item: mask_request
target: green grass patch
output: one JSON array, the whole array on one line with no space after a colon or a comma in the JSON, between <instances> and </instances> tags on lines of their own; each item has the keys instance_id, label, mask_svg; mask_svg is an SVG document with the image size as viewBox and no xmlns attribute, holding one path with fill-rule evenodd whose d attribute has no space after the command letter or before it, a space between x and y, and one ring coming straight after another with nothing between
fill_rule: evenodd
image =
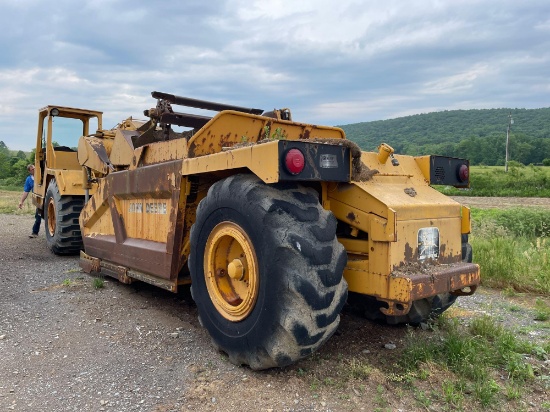
<instances>
[{"instance_id":1,"label":"green grass patch","mask_svg":"<svg viewBox=\"0 0 550 412\"><path fill-rule=\"evenodd\" d=\"M100 289L104 288L105 284L105 283L103 278L95 277L94 279L93 277L92 286L96 289Z\"/></svg>"},{"instance_id":2,"label":"green grass patch","mask_svg":"<svg viewBox=\"0 0 550 412\"><path fill-rule=\"evenodd\" d=\"M523 359L526 354L538 357L543 356L544 349L515 337L514 333L497 324L489 317L474 318L468 328L460 326L457 320L442 316L437 325L438 333L431 335L418 335L412 331L408 337L406 347L399 364L402 369L420 371L426 363L432 363L454 375L454 379L443 381L441 391L446 402L460 409L465 398L473 396L484 407L497 403L502 395L510 399L519 396L522 386L535 379L533 367ZM495 380L495 376L504 376L505 380L499 383Z\"/></svg>"},{"instance_id":3,"label":"green grass patch","mask_svg":"<svg viewBox=\"0 0 550 412\"><path fill-rule=\"evenodd\" d=\"M517 164L510 167L507 173L504 170L504 166L471 166L470 171L470 188L466 190L447 186L436 186L438 190L448 195L472 196L525 197L550 197L550 167L544 166L535 166L531 165L527 166Z\"/></svg>"},{"instance_id":4,"label":"green grass patch","mask_svg":"<svg viewBox=\"0 0 550 412\"><path fill-rule=\"evenodd\" d=\"M470 239L474 252L474 261L480 265L482 274L482 281L484 285L503 289L507 291L520 291L544 294L550 294L550 210L518 208L500 210L496 209L477 209L472 209L473 233Z\"/></svg>"},{"instance_id":5,"label":"green grass patch","mask_svg":"<svg viewBox=\"0 0 550 412\"><path fill-rule=\"evenodd\" d=\"M535 315L534 320L541 321L545 321L550 320L550 306L543 301L542 299L538 298L537 297L535 304Z\"/></svg>"},{"instance_id":6,"label":"green grass patch","mask_svg":"<svg viewBox=\"0 0 550 412\"><path fill-rule=\"evenodd\" d=\"M536 238L539 237L550 237L550 210L544 209L515 207L507 209L482 209L472 208L473 227L476 233L486 236L497 235L497 236L510 235L516 237Z\"/></svg>"},{"instance_id":7,"label":"green grass patch","mask_svg":"<svg viewBox=\"0 0 550 412\"><path fill-rule=\"evenodd\" d=\"M9 214L34 214L36 209L32 203L30 195L27 198L24 204L22 209L19 209L18 206L20 200L23 193L22 187L19 191L5 190L0 190L0 213Z\"/></svg>"}]
</instances>

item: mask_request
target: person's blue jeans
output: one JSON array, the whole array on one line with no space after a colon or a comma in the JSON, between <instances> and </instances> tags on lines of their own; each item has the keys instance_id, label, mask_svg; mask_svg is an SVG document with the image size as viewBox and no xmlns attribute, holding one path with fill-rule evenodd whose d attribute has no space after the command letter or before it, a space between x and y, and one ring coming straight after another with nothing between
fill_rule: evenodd
<instances>
[{"instance_id":1,"label":"person's blue jeans","mask_svg":"<svg viewBox=\"0 0 550 412\"><path fill-rule=\"evenodd\" d=\"M32 229L32 233L34 234L38 234L40 229L41 221L42 220L40 215L38 209L36 209L35 216L35 222Z\"/></svg>"}]
</instances>

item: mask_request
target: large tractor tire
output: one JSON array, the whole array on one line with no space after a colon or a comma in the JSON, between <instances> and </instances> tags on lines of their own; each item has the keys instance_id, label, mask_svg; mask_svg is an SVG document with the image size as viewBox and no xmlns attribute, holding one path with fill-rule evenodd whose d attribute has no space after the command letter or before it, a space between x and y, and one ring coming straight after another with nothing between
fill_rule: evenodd
<instances>
[{"instance_id":1,"label":"large tractor tire","mask_svg":"<svg viewBox=\"0 0 550 412\"><path fill-rule=\"evenodd\" d=\"M339 314L347 298L347 284L342 276L347 258L344 248L336 239L336 218L319 204L317 192L294 184L283 183L267 185L252 175L235 175L213 184L198 207L196 221L191 230L191 250L189 264L192 280L191 292L198 308L200 324L208 330L216 347L227 354L231 362L238 365L246 365L255 370L286 366L310 354L322 345L336 330L339 323Z\"/></svg>"},{"instance_id":2,"label":"large tractor tire","mask_svg":"<svg viewBox=\"0 0 550 412\"><path fill-rule=\"evenodd\" d=\"M417 325L430 320L436 318L453 305L456 300L457 296L447 293L440 294L427 298L414 301L409 312L405 315L399 316L387 316L379 310L385 305L374 297L350 292L348 299L348 304L351 310L368 319L377 322L391 325L406 324ZM462 261L472 263L472 248L468 241L468 235L462 235Z\"/></svg>"},{"instance_id":3,"label":"large tractor tire","mask_svg":"<svg viewBox=\"0 0 550 412\"><path fill-rule=\"evenodd\" d=\"M66 255L79 253L82 247L82 241L81 232L79 224L79 216L84 204L84 198L81 196L61 196L55 179L51 179L46 192L44 208L44 214L46 238L47 244L51 251L58 255Z\"/></svg>"}]
</instances>

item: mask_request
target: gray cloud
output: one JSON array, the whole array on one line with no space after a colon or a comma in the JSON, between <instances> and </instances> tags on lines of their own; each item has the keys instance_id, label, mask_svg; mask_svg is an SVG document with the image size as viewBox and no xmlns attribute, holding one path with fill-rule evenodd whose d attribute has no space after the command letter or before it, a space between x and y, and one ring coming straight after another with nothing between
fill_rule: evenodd
<instances>
[{"instance_id":1,"label":"gray cloud","mask_svg":"<svg viewBox=\"0 0 550 412\"><path fill-rule=\"evenodd\" d=\"M149 93L158 90L199 98L267 109L291 106L296 120L324 124L339 124L382 119L437 110L502 107L549 107L550 81L547 74L550 66L550 4L546 1L514 2L510 0L445 2L420 0L407 2L392 0L381 2L316 0L293 3L276 0L266 2L245 0L223 1L148 2L141 0L62 1L52 2L34 0L0 1L3 35L0 40L0 138L11 148L28 150L33 147L37 109L48 104L82 107L105 111L105 126L112 126L129 115L137 116L154 103Z\"/></svg>"}]
</instances>

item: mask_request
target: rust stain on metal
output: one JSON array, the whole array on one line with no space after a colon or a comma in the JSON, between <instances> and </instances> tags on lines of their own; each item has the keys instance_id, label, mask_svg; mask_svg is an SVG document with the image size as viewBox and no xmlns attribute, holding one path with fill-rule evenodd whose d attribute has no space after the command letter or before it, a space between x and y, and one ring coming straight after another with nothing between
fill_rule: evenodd
<instances>
[{"instance_id":1,"label":"rust stain on metal","mask_svg":"<svg viewBox=\"0 0 550 412\"><path fill-rule=\"evenodd\" d=\"M409 261L413 260L414 256L414 248L412 248L408 242L405 245L405 260L408 261Z\"/></svg>"},{"instance_id":2,"label":"rust stain on metal","mask_svg":"<svg viewBox=\"0 0 550 412\"><path fill-rule=\"evenodd\" d=\"M388 309L381 309L383 313L390 315L407 314L413 301L424 298L451 291L452 294L457 296L473 294L480 282L479 266L472 263L463 262L446 265L416 262L405 265L407 267L392 271L391 278L402 278L410 280L410 295L405 299L400 300L400 295L394 300L384 300L388 305Z\"/></svg>"}]
</instances>

